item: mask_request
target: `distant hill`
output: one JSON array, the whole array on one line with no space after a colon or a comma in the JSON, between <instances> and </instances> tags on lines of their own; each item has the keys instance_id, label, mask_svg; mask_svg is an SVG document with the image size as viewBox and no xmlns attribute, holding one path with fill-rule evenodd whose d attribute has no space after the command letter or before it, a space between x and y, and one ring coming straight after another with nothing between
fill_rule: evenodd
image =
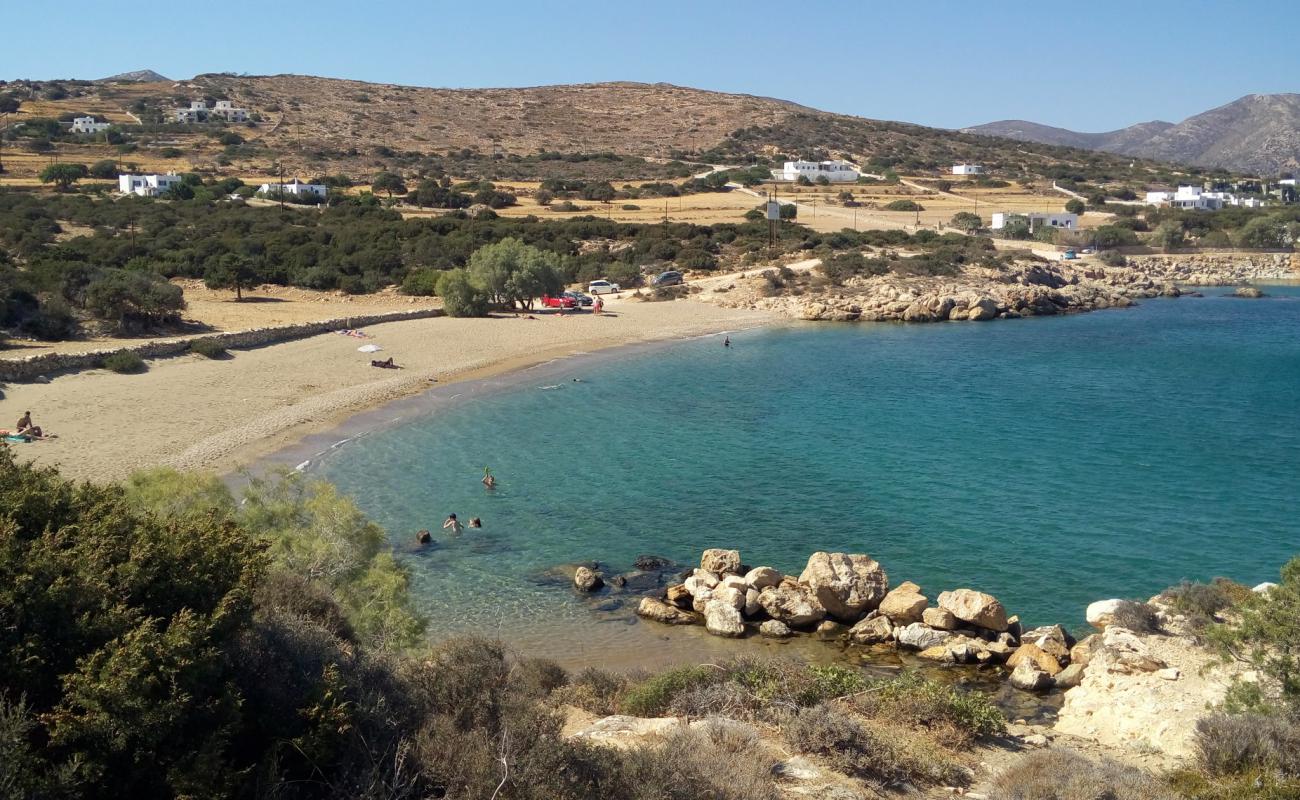
<instances>
[{"instance_id":1,"label":"distant hill","mask_svg":"<svg viewBox=\"0 0 1300 800\"><path fill-rule=\"evenodd\" d=\"M609 153L659 159L744 163L752 155L816 158L845 156L880 169L947 172L953 162L977 161L997 172L1035 175L1060 165L1083 165L1119 176L1126 172L1131 158L1098 158L1095 153L1027 144L1012 146L979 135L825 112L783 100L655 83L618 82L513 88L467 89L425 88L295 75L251 76L206 73L187 82L185 91L232 100L276 123L261 137L261 144L285 152L297 150L321 163L351 159L373 172L378 158L387 163L421 154L449 154L473 151L488 156L528 156L540 153L591 154Z\"/></svg>"},{"instance_id":2,"label":"distant hill","mask_svg":"<svg viewBox=\"0 0 1300 800\"><path fill-rule=\"evenodd\" d=\"M966 132L1047 144L1097 150L1157 160L1223 168L1268 176L1283 172L1300 170L1300 93L1247 95L1233 102L1175 123L1152 121L1105 133L1082 133L1021 120L1006 120L965 128Z\"/></svg>"},{"instance_id":3,"label":"distant hill","mask_svg":"<svg viewBox=\"0 0 1300 800\"><path fill-rule=\"evenodd\" d=\"M156 71L145 69L121 73L100 79L99 82L138 82L142 83L165 82L171 80Z\"/></svg>"}]
</instances>

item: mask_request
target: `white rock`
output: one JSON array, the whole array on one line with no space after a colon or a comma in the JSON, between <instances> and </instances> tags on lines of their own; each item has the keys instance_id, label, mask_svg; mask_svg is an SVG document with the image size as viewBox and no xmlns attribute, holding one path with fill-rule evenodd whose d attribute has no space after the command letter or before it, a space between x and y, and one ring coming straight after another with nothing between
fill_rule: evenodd
<instances>
[{"instance_id":1,"label":"white rock","mask_svg":"<svg viewBox=\"0 0 1300 800\"><path fill-rule=\"evenodd\" d=\"M949 633L932 629L922 623L914 623L895 630L895 634L899 644L919 650L925 650L945 644L952 637Z\"/></svg>"},{"instance_id":2,"label":"white rock","mask_svg":"<svg viewBox=\"0 0 1300 800\"><path fill-rule=\"evenodd\" d=\"M1085 612L1086 621L1095 628L1104 629L1112 623L1114 613L1126 602L1121 599L1110 599L1093 602L1088 606Z\"/></svg>"},{"instance_id":3,"label":"white rock","mask_svg":"<svg viewBox=\"0 0 1300 800\"><path fill-rule=\"evenodd\" d=\"M793 635L793 631L784 623L774 619L765 621L759 626L759 631L762 636L773 638L786 638Z\"/></svg>"},{"instance_id":4,"label":"white rock","mask_svg":"<svg viewBox=\"0 0 1300 800\"><path fill-rule=\"evenodd\" d=\"M591 725L574 734L573 738L585 740L598 745L626 749L638 747L647 740L663 736L681 727L682 721L675 717L655 718L642 718L620 715L615 715L599 719Z\"/></svg>"},{"instance_id":5,"label":"white rock","mask_svg":"<svg viewBox=\"0 0 1300 800\"><path fill-rule=\"evenodd\" d=\"M997 632L1006 631L1008 627L1008 619L1005 608L993 595L965 588L940 593L937 602L940 607L950 612L958 619L981 628Z\"/></svg>"},{"instance_id":6,"label":"white rock","mask_svg":"<svg viewBox=\"0 0 1300 800\"><path fill-rule=\"evenodd\" d=\"M716 548L705 549L702 554L700 568L704 570L718 574L731 573L737 573L741 564L739 551Z\"/></svg>"},{"instance_id":7,"label":"white rock","mask_svg":"<svg viewBox=\"0 0 1300 800\"><path fill-rule=\"evenodd\" d=\"M743 621L739 610L731 603L722 599L713 599L708 602L704 609L705 625L707 631L712 634L727 637L739 637L743 635L744 629ZM732 588L724 591L736 592Z\"/></svg>"},{"instance_id":8,"label":"white rock","mask_svg":"<svg viewBox=\"0 0 1300 800\"><path fill-rule=\"evenodd\" d=\"M1265 594L1277 587L1277 584L1272 582L1262 582L1252 588L1252 592L1259 594Z\"/></svg>"},{"instance_id":9,"label":"white rock","mask_svg":"<svg viewBox=\"0 0 1300 800\"><path fill-rule=\"evenodd\" d=\"M744 578L744 577L736 575L726 575L719 581L719 586L724 587L733 588L743 592L749 587Z\"/></svg>"},{"instance_id":10,"label":"white rock","mask_svg":"<svg viewBox=\"0 0 1300 800\"><path fill-rule=\"evenodd\" d=\"M738 611L744 608L746 601L746 595L745 591L734 587L726 586L721 586L712 592L712 599L725 602L731 605Z\"/></svg>"},{"instance_id":11,"label":"white rock","mask_svg":"<svg viewBox=\"0 0 1300 800\"><path fill-rule=\"evenodd\" d=\"M761 566L751 569L744 577L745 581L749 587L753 588L760 591L770 586L775 586L781 583L783 576L779 571L767 566Z\"/></svg>"},{"instance_id":12,"label":"white rock","mask_svg":"<svg viewBox=\"0 0 1300 800\"><path fill-rule=\"evenodd\" d=\"M746 617L757 617L763 610L759 600L760 591L749 587L746 591L743 613Z\"/></svg>"},{"instance_id":13,"label":"white rock","mask_svg":"<svg viewBox=\"0 0 1300 800\"><path fill-rule=\"evenodd\" d=\"M876 608L888 591L888 578L882 566L865 554L815 552L810 557L804 570L799 578L799 582L809 587L820 604L830 615L846 622L856 622L865 613Z\"/></svg>"}]
</instances>

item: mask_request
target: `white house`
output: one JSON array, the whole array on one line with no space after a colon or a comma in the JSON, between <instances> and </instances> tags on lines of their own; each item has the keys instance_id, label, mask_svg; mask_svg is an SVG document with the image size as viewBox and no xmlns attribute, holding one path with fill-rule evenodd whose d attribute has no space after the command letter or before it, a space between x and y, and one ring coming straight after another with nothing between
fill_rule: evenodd
<instances>
[{"instance_id":1,"label":"white house","mask_svg":"<svg viewBox=\"0 0 1300 800\"><path fill-rule=\"evenodd\" d=\"M247 121L248 117L246 109L234 107L232 101L226 100L217 100L213 109L209 111L210 116L220 117L224 119L228 122L242 122Z\"/></svg>"},{"instance_id":2,"label":"white house","mask_svg":"<svg viewBox=\"0 0 1300 800\"><path fill-rule=\"evenodd\" d=\"M1077 229L1078 223L1078 215L1070 213L1030 212L1026 213L1006 212L992 213L991 229L996 230L1002 229L1008 224L1017 220L1025 221L1034 230L1046 226L1064 229Z\"/></svg>"},{"instance_id":3,"label":"white house","mask_svg":"<svg viewBox=\"0 0 1300 800\"><path fill-rule=\"evenodd\" d=\"M1171 191L1164 190L1160 191L1150 191L1146 192L1145 201L1147 204L1160 206L1165 205L1172 201L1175 193Z\"/></svg>"},{"instance_id":4,"label":"white house","mask_svg":"<svg viewBox=\"0 0 1300 800\"><path fill-rule=\"evenodd\" d=\"M182 177L174 173L166 174L131 175L125 174L119 176L119 191L124 194L133 194L144 197L153 197L163 194L182 182Z\"/></svg>"},{"instance_id":5,"label":"white house","mask_svg":"<svg viewBox=\"0 0 1300 800\"><path fill-rule=\"evenodd\" d=\"M312 195L324 199L327 195L328 187L321 184L302 183L296 179L288 183L266 183L259 186L258 193L268 196L276 196L282 194L297 197Z\"/></svg>"},{"instance_id":6,"label":"white house","mask_svg":"<svg viewBox=\"0 0 1300 800\"><path fill-rule=\"evenodd\" d=\"M75 117L71 127L72 133L87 133L92 134L102 132L112 126L109 122L97 122L93 116Z\"/></svg>"},{"instance_id":7,"label":"white house","mask_svg":"<svg viewBox=\"0 0 1300 800\"><path fill-rule=\"evenodd\" d=\"M984 174L985 170L982 165L974 164L954 164L951 171L953 175L977 175Z\"/></svg>"},{"instance_id":8,"label":"white house","mask_svg":"<svg viewBox=\"0 0 1300 800\"><path fill-rule=\"evenodd\" d=\"M212 118L219 118L229 122L243 122L248 120L247 109L234 107L232 102L228 100L218 100L213 107L209 108L204 100L193 100L188 108L176 109L175 116L177 121L183 123L193 123L204 122Z\"/></svg>"},{"instance_id":9,"label":"white house","mask_svg":"<svg viewBox=\"0 0 1300 800\"><path fill-rule=\"evenodd\" d=\"M1205 193L1200 186L1180 185L1169 203L1171 207L1192 210L1216 210L1222 208L1224 203L1221 193Z\"/></svg>"},{"instance_id":10,"label":"white house","mask_svg":"<svg viewBox=\"0 0 1300 800\"><path fill-rule=\"evenodd\" d=\"M774 177L781 180L794 181L801 177L805 177L810 181L824 176L831 183L856 181L859 176L856 166L849 162L841 160L814 162L798 160L784 162L784 168L778 173L774 170Z\"/></svg>"},{"instance_id":11,"label":"white house","mask_svg":"<svg viewBox=\"0 0 1300 800\"><path fill-rule=\"evenodd\" d=\"M1285 186L1290 186L1295 187L1297 184L1297 180L1294 178L1284 178L1277 181L1278 185Z\"/></svg>"}]
</instances>

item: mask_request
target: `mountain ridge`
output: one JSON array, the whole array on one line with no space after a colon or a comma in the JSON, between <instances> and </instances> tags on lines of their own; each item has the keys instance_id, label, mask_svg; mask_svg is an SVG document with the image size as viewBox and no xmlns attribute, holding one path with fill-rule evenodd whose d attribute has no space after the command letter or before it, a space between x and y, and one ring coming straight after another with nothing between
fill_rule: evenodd
<instances>
[{"instance_id":1,"label":"mountain ridge","mask_svg":"<svg viewBox=\"0 0 1300 800\"><path fill-rule=\"evenodd\" d=\"M1268 176L1300 169L1300 93L1278 93L1274 94L1251 94L1175 123L1154 120L1111 131L1095 133L1082 132L1021 120L1002 120L959 129L965 133L994 136L1051 145L1075 147L1157 160L1236 170Z\"/></svg>"}]
</instances>

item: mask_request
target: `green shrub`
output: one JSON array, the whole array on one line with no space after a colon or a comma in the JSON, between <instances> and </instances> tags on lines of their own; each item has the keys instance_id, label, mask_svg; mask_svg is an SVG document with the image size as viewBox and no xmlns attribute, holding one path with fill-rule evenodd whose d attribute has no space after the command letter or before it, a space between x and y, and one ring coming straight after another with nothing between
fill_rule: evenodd
<instances>
[{"instance_id":1,"label":"green shrub","mask_svg":"<svg viewBox=\"0 0 1300 800\"><path fill-rule=\"evenodd\" d=\"M705 666L685 666L665 671L628 688L621 698L620 707L623 713L635 716L653 717L663 715L677 695L690 689L719 682L724 678L719 670Z\"/></svg>"},{"instance_id":2,"label":"green shrub","mask_svg":"<svg viewBox=\"0 0 1300 800\"><path fill-rule=\"evenodd\" d=\"M1181 768L1167 775L1167 782L1179 797L1195 800L1297 800L1300 796L1300 781L1282 778L1271 772L1246 773L1226 776L1210 776L1192 768Z\"/></svg>"},{"instance_id":3,"label":"green shrub","mask_svg":"<svg viewBox=\"0 0 1300 800\"><path fill-rule=\"evenodd\" d=\"M925 209L922 205L912 200L906 199L899 199L890 202L884 206L884 209L890 211L904 211L917 212Z\"/></svg>"},{"instance_id":4,"label":"green shrub","mask_svg":"<svg viewBox=\"0 0 1300 800\"><path fill-rule=\"evenodd\" d=\"M1208 584L1185 581L1177 586L1168 588L1161 595L1177 612L1186 616L1193 627L1203 627L1215 621L1220 613L1236 604L1250 599L1252 594L1249 588L1224 578L1215 578Z\"/></svg>"},{"instance_id":5,"label":"green shrub","mask_svg":"<svg viewBox=\"0 0 1300 800\"><path fill-rule=\"evenodd\" d=\"M629 787L625 795L608 789L591 797L626 797L630 800L693 800L698 797L713 800L778 800L783 796L772 779L772 768L776 761L761 748L752 729L727 720L706 720L702 726L672 733L656 746L629 752L626 757L626 775Z\"/></svg>"},{"instance_id":6,"label":"green shrub","mask_svg":"<svg viewBox=\"0 0 1300 800\"><path fill-rule=\"evenodd\" d=\"M487 314L489 302L487 292L473 281L466 269L454 269L442 273L437 280L437 295L443 299L444 309L450 317L481 317Z\"/></svg>"},{"instance_id":7,"label":"green shrub","mask_svg":"<svg viewBox=\"0 0 1300 800\"><path fill-rule=\"evenodd\" d=\"M404 294L414 296L432 296L436 294L437 281L441 274L438 270L428 269L411 269L403 279L399 290Z\"/></svg>"},{"instance_id":8,"label":"green shrub","mask_svg":"<svg viewBox=\"0 0 1300 800\"><path fill-rule=\"evenodd\" d=\"M136 352L128 350L121 350L105 357L102 361L103 368L121 374L133 374L143 372L147 369L145 362Z\"/></svg>"},{"instance_id":9,"label":"green shrub","mask_svg":"<svg viewBox=\"0 0 1300 800\"><path fill-rule=\"evenodd\" d=\"M1113 800L1177 800L1177 795L1148 773L1112 760L1093 761L1068 749L1053 748L1030 753L1016 760L993 780L991 800L1099 800L1104 797Z\"/></svg>"},{"instance_id":10,"label":"green shrub","mask_svg":"<svg viewBox=\"0 0 1300 800\"><path fill-rule=\"evenodd\" d=\"M961 746L978 737L1003 735L1006 730L1006 718L987 694L974 691L965 691L910 673L899 677L873 683L868 690L854 698L853 706L866 716L898 722L935 732L947 744Z\"/></svg>"},{"instance_id":11,"label":"green shrub","mask_svg":"<svg viewBox=\"0 0 1300 800\"><path fill-rule=\"evenodd\" d=\"M210 359L216 359L220 358L226 354L226 349L218 340L209 338L191 340L189 347L190 352L203 356Z\"/></svg>"}]
</instances>

